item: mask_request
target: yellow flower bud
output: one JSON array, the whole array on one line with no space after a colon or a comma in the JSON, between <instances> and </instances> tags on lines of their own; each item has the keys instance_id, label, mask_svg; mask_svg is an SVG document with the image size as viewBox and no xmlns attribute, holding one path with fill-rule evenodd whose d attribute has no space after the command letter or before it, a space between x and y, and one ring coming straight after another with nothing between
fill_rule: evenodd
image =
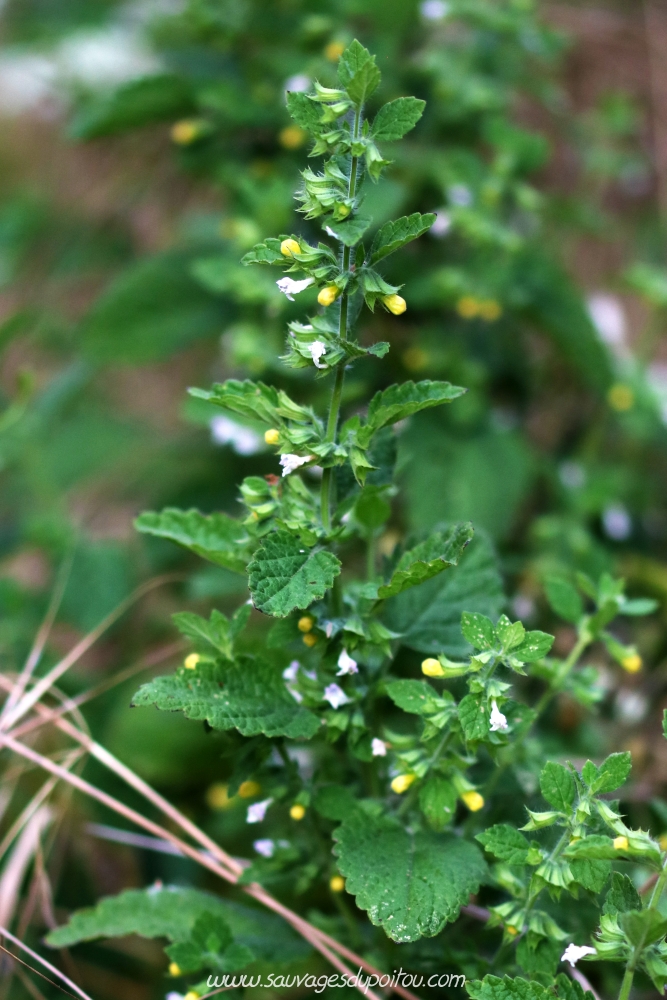
<instances>
[{"instance_id":1,"label":"yellow flower bud","mask_svg":"<svg viewBox=\"0 0 667 1000\"><path fill-rule=\"evenodd\" d=\"M297 626L299 630L304 633L307 633L311 631L314 625L314 620L311 616L307 615L302 617L298 620Z\"/></svg>"},{"instance_id":2,"label":"yellow flower bud","mask_svg":"<svg viewBox=\"0 0 667 1000\"><path fill-rule=\"evenodd\" d=\"M502 308L498 302L494 300L486 300L479 303L478 307L478 311L481 318L489 322L497 321L502 314Z\"/></svg>"},{"instance_id":3,"label":"yellow flower bud","mask_svg":"<svg viewBox=\"0 0 667 1000\"><path fill-rule=\"evenodd\" d=\"M280 437L280 433L278 429L273 428L266 431L264 435L264 439L267 445L277 445Z\"/></svg>"},{"instance_id":4,"label":"yellow flower bud","mask_svg":"<svg viewBox=\"0 0 667 1000\"><path fill-rule=\"evenodd\" d=\"M382 297L382 301L388 310L395 315L401 315L407 310L407 302L399 294L391 294Z\"/></svg>"},{"instance_id":5,"label":"yellow flower bud","mask_svg":"<svg viewBox=\"0 0 667 1000\"><path fill-rule=\"evenodd\" d=\"M628 838L625 836L619 836L613 839L613 845L616 850L627 850L629 846Z\"/></svg>"},{"instance_id":6,"label":"yellow flower bud","mask_svg":"<svg viewBox=\"0 0 667 1000\"><path fill-rule=\"evenodd\" d=\"M642 667L642 658L635 652L624 657L621 661L621 667L629 673L636 673L640 671Z\"/></svg>"},{"instance_id":7,"label":"yellow flower bud","mask_svg":"<svg viewBox=\"0 0 667 1000\"><path fill-rule=\"evenodd\" d=\"M297 821L301 821L305 817L306 811L305 807L298 803L293 805L290 809L290 816L293 820Z\"/></svg>"},{"instance_id":8,"label":"yellow flower bud","mask_svg":"<svg viewBox=\"0 0 667 1000\"><path fill-rule=\"evenodd\" d=\"M294 238L289 238L282 241L280 247L281 252L284 256L288 257L301 254L301 248L298 242Z\"/></svg>"},{"instance_id":9,"label":"yellow flower bud","mask_svg":"<svg viewBox=\"0 0 667 1000\"><path fill-rule=\"evenodd\" d=\"M333 62L338 61L346 46L341 42L334 41L327 44L324 50L324 54L327 59Z\"/></svg>"},{"instance_id":10,"label":"yellow flower bud","mask_svg":"<svg viewBox=\"0 0 667 1000\"><path fill-rule=\"evenodd\" d=\"M339 294L338 288L334 284L321 289L318 295L318 303L323 306L330 306L337 298Z\"/></svg>"},{"instance_id":11,"label":"yellow flower bud","mask_svg":"<svg viewBox=\"0 0 667 1000\"><path fill-rule=\"evenodd\" d=\"M173 977L178 977L182 975L181 969L176 962L171 962L168 969L169 975Z\"/></svg>"},{"instance_id":12,"label":"yellow flower bud","mask_svg":"<svg viewBox=\"0 0 667 1000\"><path fill-rule=\"evenodd\" d=\"M611 408L619 412L624 412L630 410L634 404L634 393L630 387L621 383L617 383L610 388L607 395L607 399Z\"/></svg>"},{"instance_id":13,"label":"yellow flower bud","mask_svg":"<svg viewBox=\"0 0 667 1000\"><path fill-rule=\"evenodd\" d=\"M206 793L206 802L210 809L217 810L222 810L229 806L231 801L229 797L227 785L220 783L214 783L208 789Z\"/></svg>"},{"instance_id":14,"label":"yellow flower bud","mask_svg":"<svg viewBox=\"0 0 667 1000\"><path fill-rule=\"evenodd\" d=\"M391 789L397 794L403 794L413 783L416 779L416 774L402 774L394 778L391 783Z\"/></svg>"},{"instance_id":15,"label":"yellow flower bud","mask_svg":"<svg viewBox=\"0 0 667 1000\"><path fill-rule=\"evenodd\" d=\"M308 133L302 129L295 125L289 125L281 130L278 136L279 141L282 146L289 150L299 149L306 141L308 137Z\"/></svg>"},{"instance_id":16,"label":"yellow flower bud","mask_svg":"<svg viewBox=\"0 0 667 1000\"><path fill-rule=\"evenodd\" d=\"M513 937L517 935L518 935L519 932L517 928L511 925L506 925L505 929L509 935Z\"/></svg>"},{"instance_id":17,"label":"yellow flower bud","mask_svg":"<svg viewBox=\"0 0 667 1000\"><path fill-rule=\"evenodd\" d=\"M330 880L329 885L330 889L334 892L342 892L345 887L345 880L339 875L334 875Z\"/></svg>"},{"instance_id":18,"label":"yellow flower bud","mask_svg":"<svg viewBox=\"0 0 667 1000\"><path fill-rule=\"evenodd\" d=\"M200 1000L200 994L194 990L190 990L184 996L183 1000Z\"/></svg>"},{"instance_id":19,"label":"yellow flower bud","mask_svg":"<svg viewBox=\"0 0 667 1000\"><path fill-rule=\"evenodd\" d=\"M435 658L429 657L422 662L421 667L423 674L429 677L442 677L445 673L439 661Z\"/></svg>"},{"instance_id":20,"label":"yellow flower bud","mask_svg":"<svg viewBox=\"0 0 667 1000\"><path fill-rule=\"evenodd\" d=\"M659 836L658 841L659 846L663 850L667 850L667 833L664 833Z\"/></svg>"},{"instance_id":21,"label":"yellow flower bud","mask_svg":"<svg viewBox=\"0 0 667 1000\"><path fill-rule=\"evenodd\" d=\"M347 217L351 211L350 207L344 204L339 204L337 207L337 213L338 217L342 219Z\"/></svg>"},{"instance_id":22,"label":"yellow flower bud","mask_svg":"<svg viewBox=\"0 0 667 1000\"><path fill-rule=\"evenodd\" d=\"M185 658L184 663L185 668L191 670L195 670L201 658L199 654L195 653L191 653Z\"/></svg>"},{"instance_id":23,"label":"yellow flower bud","mask_svg":"<svg viewBox=\"0 0 667 1000\"><path fill-rule=\"evenodd\" d=\"M476 812L483 808L485 803L482 795L474 790L465 792L461 796L461 798L464 803L471 812Z\"/></svg>"},{"instance_id":24,"label":"yellow flower bud","mask_svg":"<svg viewBox=\"0 0 667 1000\"><path fill-rule=\"evenodd\" d=\"M473 296L464 296L456 302L456 310L461 317L465 319L471 319L479 314L479 303Z\"/></svg>"},{"instance_id":25,"label":"yellow flower bud","mask_svg":"<svg viewBox=\"0 0 667 1000\"><path fill-rule=\"evenodd\" d=\"M201 133L201 124L195 120L181 120L173 125L171 132L172 141L177 144L185 146L189 145L197 139Z\"/></svg>"},{"instance_id":26,"label":"yellow flower bud","mask_svg":"<svg viewBox=\"0 0 667 1000\"><path fill-rule=\"evenodd\" d=\"M241 798L250 798L256 796L261 791L261 787L259 783L253 780L246 780L239 785L238 793Z\"/></svg>"},{"instance_id":27,"label":"yellow flower bud","mask_svg":"<svg viewBox=\"0 0 667 1000\"><path fill-rule=\"evenodd\" d=\"M312 648L317 643L318 639L317 635L311 632L312 633L305 634L302 639L303 642L307 647Z\"/></svg>"}]
</instances>

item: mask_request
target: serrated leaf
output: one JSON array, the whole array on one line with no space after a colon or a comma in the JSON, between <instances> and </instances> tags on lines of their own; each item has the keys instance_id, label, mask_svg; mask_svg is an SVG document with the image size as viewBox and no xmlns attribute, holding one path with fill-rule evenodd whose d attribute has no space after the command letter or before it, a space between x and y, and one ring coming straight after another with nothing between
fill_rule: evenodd
<instances>
[{"instance_id":1,"label":"serrated leaf","mask_svg":"<svg viewBox=\"0 0 667 1000\"><path fill-rule=\"evenodd\" d=\"M180 967L181 973L189 973L201 970L225 972L230 972L241 968L254 960L254 953L246 946L234 943L232 932L227 922L221 915L206 911L197 918L187 940L175 943L166 949L167 956Z\"/></svg>"},{"instance_id":2,"label":"serrated leaf","mask_svg":"<svg viewBox=\"0 0 667 1000\"><path fill-rule=\"evenodd\" d=\"M460 624L462 611L475 611L496 618L504 601L502 582L494 549L488 538L478 532L455 569L388 600L384 608L383 620L401 634L401 640L404 645L419 652L446 655L455 658L466 656L470 649L461 632Z\"/></svg>"},{"instance_id":3,"label":"serrated leaf","mask_svg":"<svg viewBox=\"0 0 667 1000\"><path fill-rule=\"evenodd\" d=\"M464 611L461 617L461 630L466 640L477 650L488 650L495 646L497 639L495 629L490 619L479 613L470 612Z\"/></svg>"},{"instance_id":4,"label":"serrated leaf","mask_svg":"<svg viewBox=\"0 0 667 1000\"><path fill-rule=\"evenodd\" d=\"M476 835L476 839L492 854L499 859L508 863L517 865L526 863L530 846L529 841L517 830L507 824L497 824Z\"/></svg>"},{"instance_id":5,"label":"serrated leaf","mask_svg":"<svg viewBox=\"0 0 667 1000\"><path fill-rule=\"evenodd\" d=\"M434 936L449 922L455 920L471 892L477 891L486 869L481 853L476 846L459 838L439 834L408 831L395 820L388 817L356 816L343 823L334 833L339 870L346 879L346 890L355 896L357 905L368 912L371 923L382 926L391 939L400 943L414 941L423 936Z\"/></svg>"},{"instance_id":6,"label":"serrated leaf","mask_svg":"<svg viewBox=\"0 0 667 1000\"><path fill-rule=\"evenodd\" d=\"M415 126L422 116L425 106L425 102L414 97L400 97L386 104L378 111L371 128L371 134L376 141L395 141L400 139Z\"/></svg>"},{"instance_id":7,"label":"serrated leaf","mask_svg":"<svg viewBox=\"0 0 667 1000\"><path fill-rule=\"evenodd\" d=\"M627 751L612 754L599 766L597 778L592 786L593 791L600 794L613 791L623 785L629 776L632 766L631 753Z\"/></svg>"},{"instance_id":8,"label":"serrated leaf","mask_svg":"<svg viewBox=\"0 0 667 1000\"><path fill-rule=\"evenodd\" d=\"M410 381L390 387L375 394L369 405L367 419L359 434L369 440L372 435L388 424L397 422L425 409L451 402L465 393L465 389L455 386L448 382L425 380L417 383Z\"/></svg>"},{"instance_id":9,"label":"serrated leaf","mask_svg":"<svg viewBox=\"0 0 667 1000\"><path fill-rule=\"evenodd\" d=\"M466 989L470 997L474 1000L550 1000L552 995L545 987L534 981L529 981L519 977L513 979L507 976L501 978L487 974L482 981L477 980L466 982Z\"/></svg>"},{"instance_id":10,"label":"serrated leaf","mask_svg":"<svg viewBox=\"0 0 667 1000\"><path fill-rule=\"evenodd\" d=\"M437 217L433 214L425 214L415 213L409 216L402 217L397 220L388 222L383 225L374 238L370 253L370 264L373 265L385 257L399 249L403 246L422 235L430 229Z\"/></svg>"},{"instance_id":11,"label":"serrated leaf","mask_svg":"<svg viewBox=\"0 0 667 1000\"><path fill-rule=\"evenodd\" d=\"M187 718L207 721L212 728L222 730L237 729L243 736L255 736L261 734L271 737L283 735L292 738L310 738L318 731L320 723L315 715L297 703L287 691L280 670L272 664L245 655L237 658L234 663L223 662L213 663L200 662L195 670L180 668L176 673L157 677L142 686L133 698L133 706L154 705L164 711L182 711Z\"/></svg>"},{"instance_id":12,"label":"serrated leaf","mask_svg":"<svg viewBox=\"0 0 667 1000\"><path fill-rule=\"evenodd\" d=\"M611 885L607 893L603 907L603 914L613 915L641 908L641 899L632 881L627 875L617 872L612 872L611 879Z\"/></svg>"},{"instance_id":13,"label":"serrated leaf","mask_svg":"<svg viewBox=\"0 0 667 1000\"><path fill-rule=\"evenodd\" d=\"M577 590L570 582L561 577L548 577L544 583L547 599L553 611L563 619L576 624L580 621L584 611L582 599Z\"/></svg>"},{"instance_id":14,"label":"serrated leaf","mask_svg":"<svg viewBox=\"0 0 667 1000\"><path fill-rule=\"evenodd\" d=\"M513 651L513 655L522 662L535 662L547 655L554 643L554 637L538 630L534 630L526 633L525 637L521 645Z\"/></svg>"},{"instance_id":15,"label":"serrated leaf","mask_svg":"<svg viewBox=\"0 0 667 1000\"><path fill-rule=\"evenodd\" d=\"M545 800L555 809L565 813L569 813L574 802L576 794L576 787L574 777L566 767L556 762L548 761L540 774L540 789Z\"/></svg>"},{"instance_id":16,"label":"serrated leaf","mask_svg":"<svg viewBox=\"0 0 667 1000\"><path fill-rule=\"evenodd\" d=\"M652 909L646 909L619 913L618 918L618 923L627 936L632 945L648 946L664 937L667 933L667 920L659 911Z\"/></svg>"},{"instance_id":17,"label":"serrated leaf","mask_svg":"<svg viewBox=\"0 0 667 1000\"><path fill-rule=\"evenodd\" d=\"M496 632L502 646L504 652L508 652L521 645L525 636L525 630L523 624L519 621L513 623L503 614L499 619L496 625Z\"/></svg>"},{"instance_id":18,"label":"serrated leaf","mask_svg":"<svg viewBox=\"0 0 667 1000\"><path fill-rule=\"evenodd\" d=\"M437 532L402 555L393 571L389 582L378 587L378 599L385 599L396 595L407 589L430 579L446 569L457 565L463 552L473 537L474 532L471 523L454 525L446 532Z\"/></svg>"},{"instance_id":19,"label":"serrated leaf","mask_svg":"<svg viewBox=\"0 0 667 1000\"><path fill-rule=\"evenodd\" d=\"M59 948L103 937L122 937L133 933L148 938L165 937L172 941L186 941L198 917L206 912L218 915L231 927L236 942L245 945L259 957L275 961L301 957L310 950L282 919L266 912L225 900L206 892L184 887L156 885L146 890L128 890L116 896L103 899L93 908L79 910L71 916L68 923L50 932L46 939L50 947Z\"/></svg>"},{"instance_id":20,"label":"serrated leaf","mask_svg":"<svg viewBox=\"0 0 667 1000\"><path fill-rule=\"evenodd\" d=\"M358 215L340 222L336 222L328 219L324 228L327 233L337 239L345 245L351 247L358 243L373 221L370 217Z\"/></svg>"},{"instance_id":21,"label":"serrated leaf","mask_svg":"<svg viewBox=\"0 0 667 1000\"><path fill-rule=\"evenodd\" d=\"M434 830L440 832L454 819L458 795L452 783L437 775L431 775L422 785L419 792L419 801L420 807L430 827Z\"/></svg>"},{"instance_id":22,"label":"serrated leaf","mask_svg":"<svg viewBox=\"0 0 667 1000\"><path fill-rule=\"evenodd\" d=\"M194 552L201 557L237 573L244 573L252 551L252 541L245 526L222 512L205 515L196 510L183 511L175 508L167 508L160 512L145 512L135 520L134 525L139 532L168 539Z\"/></svg>"},{"instance_id":23,"label":"serrated leaf","mask_svg":"<svg viewBox=\"0 0 667 1000\"><path fill-rule=\"evenodd\" d=\"M285 617L296 609L305 609L316 600L321 599L332 586L335 578L341 572L341 563L332 553L321 549L309 549L298 538L287 531L280 530L267 535L248 567L250 593L256 608L275 617Z\"/></svg>"},{"instance_id":24,"label":"serrated leaf","mask_svg":"<svg viewBox=\"0 0 667 1000\"><path fill-rule=\"evenodd\" d=\"M489 721L485 697L468 693L460 702L458 708L458 715L466 741L473 741L486 738L489 734Z\"/></svg>"},{"instance_id":25,"label":"serrated leaf","mask_svg":"<svg viewBox=\"0 0 667 1000\"><path fill-rule=\"evenodd\" d=\"M312 411L299 405L289 398L285 392L259 382L249 380L241 381L231 379L222 384L214 384L210 391L193 388L189 389L189 394L225 409L239 414L247 418L256 418L274 427L283 419L306 423L314 421Z\"/></svg>"},{"instance_id":26,"label":"serrated leaf","mask_svg":"<svg viewBox=\"0 0 667 1000\"><path fill-rule=\"evenodd\" d=\"M233 640L246 624L251 609L246 605L239 609L231 622L225 615L215 609L212 610L209 621L191 612L180 612L171 616L181 634L192 641L198 650L210 653L212 649L228 659L232 659Z\"/></svg>"},{"instance_id":27,"label":"serrated leaf","mask_svg":"<svg viewBox=\"0 0 667 1000\"><path fill-rule=\"evenodd\" d=\"M377 88L381 79L381 74L375 63L375 58L356 38L345 50L341 55L338 66L338 78L350 97L357 106L361 106Z\"/></svg>"},{"instance_id":28,"label":"serrated leaf","mask_svg":"<svg viewBox=\"0 0 667 1000\"><path fill-rule=\"evenodd\" d=\"M386 683L386 692L395 704L404 711L414 714L425 715L435 713L441 706L438 693L427 681L408 679L402 679Z\"/></svg>"},{"instance_id":29,"label":"serrated leaf","mask_svg":"<svg viewBox=\"0 0 667 1000\"><path fill-rule=\"evenodd\" d=\"M305 93L295 91L291 92L287 91L286 101L288 112L298 126L314 135L318 135L323 129L323 125L321 121L321 109Z\"/></svg>"},{"instance_id":30,"label":"serrated leaf","mask_svg":"<svg viewBox=\"0 0 667 1000\"><path fill-rule=\"evenodd\" d=\"M563 973L559 973L556 979L556 983L559 1000L594 1000L593 994L589 991L585 991L579 983Z\"/></svg>"},{"instance_id":31,"label":"serrated leaf","mask_svg":"<svg viewBox=\"0 0 667 1000\"><path fill-rule=\"evenodd\" d=\"M246 266L253 263L274 265L275 264L285 265L286 259L280 249L280 240L273 238L265 241L256 245L242 257L241 264Z\"/></svg>"},{"instance_id":32,"label":"serrated leaf","mask_svg":"<svg viewBox=\"0 0 667 1000\"><path fill-rule=\"evenodd\" d=\"M575 881L588 890L597 894L601 892L609 877L612 862L604 860L596 860L581 858L570 860L569 867Z\"/></svg>"},{"instance_id":33,"label":"serrated leaf","mask_svg":"<svg viewBox=\"0 0 667 1000\"><path fill-rule=\"evenodd\" d=\"M570 844L565 848L564 855L569 858L588 858L594 860L608 860L619 859L619 852L614 846L614 841L609 837L595 834L591 834L580 840ZM620 855L623 858L623 851Z\"/></svg>"}]
</instances>

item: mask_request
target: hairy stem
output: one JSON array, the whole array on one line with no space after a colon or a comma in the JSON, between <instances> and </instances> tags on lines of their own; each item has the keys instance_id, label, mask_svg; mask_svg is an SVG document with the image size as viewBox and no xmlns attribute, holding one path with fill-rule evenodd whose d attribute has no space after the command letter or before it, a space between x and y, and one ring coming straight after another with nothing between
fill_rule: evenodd
<instances>
[{"instance_id":1,"label":"hairy stem","mask_svg":"<svg viewBox=\"0 0 667 1000\"><path fill-rule=\"evenodd\" d=\"M618 1000L628 1000L632 987L635 973L645 946L645 933L634 947L627 963L620 990ZM667 861L666 861L655 885L647 910L651 911L657 908L667 881Z\"/></svg>"}]
</instances>

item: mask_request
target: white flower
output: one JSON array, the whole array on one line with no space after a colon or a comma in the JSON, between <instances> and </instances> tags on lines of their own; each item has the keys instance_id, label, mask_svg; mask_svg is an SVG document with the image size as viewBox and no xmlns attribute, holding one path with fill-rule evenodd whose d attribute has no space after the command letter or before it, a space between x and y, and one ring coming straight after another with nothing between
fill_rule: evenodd
<instances>
[{"instance_id":1,"label":"white flower","mask_svg":"<svg viewBox=\"0 0 667 1000\"><path fill-rule=\"evenodd\" d=\"M300 664L298 660L293 660L289 665L282 673L283 678L288 681L293 681L295 680L300 667Z\"/></svg>"},{"instance_id":2,"label":"white flower","mask_svg":"<svg viewBox=\"0 0 667 1000\"><path fill-rule=\"evenodd\" d=\"M288 693L292 696L297 703L301 703L303 700L303 695L291 685L287 685L287 689Z\"/></svg>"},{"instance_id":3,"label":"white flower","mask_svg":"<svg viewBox=\"0 0 667 1000\"><path fill-rule=\"evenodd\" d=\"M507 731L509 727L505 716L498 708L496 700L493 698L490 719L490 732L501 731Z\"/></svg>"},{"instance_id":4,"label":"white flower","mask_svg":"<svg viewBox=\"0 0 667 1000\"><path fill-rule=\"evenodd\" d=\"M293 454L284 454L280 456L280 464L283 469L282 476L285 477L294 471L298 468L311 460L313 456L307 456L303 457Z\"/></svg>"},{"instance_id":5,"label":"white flower","mask_svg":"<svg viewBox=\"0 0 667 1000\"><path fill-rule=\"evenodd\" d=\"M251 429L246 427L223 415L212 417L210 424L211 436L214 443L222 445L229 444L238 455L253 455L263 449L264 443L260 435Z\"/></svg>"},{"instance_id":6,"label":"white flower","mask_svg":"<svg viewBox=\"0 0 667 1000\"><path fill-rule=\"evenodd\" d=\"M571 942L567 947L560 960L569 962L573 968L579 960L587 955L592 955L596 954L596 949L589 946L578 946Z\"/></svg>"},{"instance_id":7,"label":"white flower","mask_svg":"<svg viewBox=\"0 0 667 1000\"><path fill-rule=\"evenodd\" d=\"M387 747L386 743L382 740L378 738L373 738L371 746L373 756L378 756L385 757L387 752Z\"/></svg>"},{"instance_id":8,"label":"white flower","mask_svg":"<svg viewBox=\"0 0 667 1000\"><path fill-rule=\"evenodd\" d=\"M314 283L314 278L308 278L298 281L286 276L276 282L279 289L290 301L294 301L294 295L299 293Z\"/></svg>"},{"instance_id":9,"label":"white flower","mask_svg":"<svg viewBox=\"0 0 667 1000\"><path fill-rule=\"evenodd\" d=\"M445 209L441 208L436 210L436 218L430 229L430 233L435 236L440 238L445 236L451 228L452 222L450 214Z\"/></svg>"},{"instance_id":10,"label":"white flower","mask_svg":"<svg viewBox=\"0 0 667 1000\"><path fill-rule=\"evenodd\" d=\"M587 304L589 315L601 340L607 345L618 353L623 354L626 347L626 333L627 325L624 309L619 299L614 296L603 293L592 294L588 299Z\"/></svg>"},{"instance_id":11,"label":"white flower","mask_svg":"<svg viewBox=\"0 0 667 1000\"><path fill-rule=\"evenodd\" d=\"M339 676L347 674L354 674L358 673L358 668L357 661L350 657L346 650L344 648L338 659L338 668L337 675Z\"/></svg>"},{"instance_id":12,"label":"white flower","mask_svg":"<svg viewBox=\"0 0 667 1000\"><path fill-rule=\"evenodd\" d=\"M608 505L603 512L602 519L604 531L612 540L621 541L627 539L632 532L632 521L628 511L621 503Z\"/></svg>"},{"instance_id":13,"label":"white flower","mask_svg":"<svg viewBox=\"0 0 667 1000\"><path fill-rule=\"evenodd\" d=\"M467 185L460 183L450 185L447 192L450 202L454 205L461 207L467 207L471 205L473 200L473 196L470 189Z\"/></svg>"},{"instance_id":14,"label":"white flower","mask_svg":"<svg viewBox=\"0 0 667 1000\"><path fill-rule=\"evenodd\" d=\"M171 991L166 994L165 1000L184 1000L184 994L179 993L175 991Z\"/></svg>"},{"instance_id":15,"label":"white flower","mask_svg":"<svg viewBox=\"0 0 667 1000\"><path fill-rule=\"evenodd\" d=\"M342 705L347 704L350 700L340 687L336 683L332 683L326 687L324 693L324 698L334 709L338 709Z\"/></svg>"},{"instance_id":16,"label":"white flower","mask_svg":"<svg viewBox=\"0 0 667 1000\"><path fill-rule=\"evenodd\" d=\"M253 846L254 850L263 857L268 858L272 858L275 848L274 840L268 839L259 839L253 842Z\"/></svg>"},{"instance_id":17,"label":"white flower","mask_svg":"<svg viewBox=\"0 0 667 1000\"><path fill-rule=\"evenodd\" d=\"M426 20L435 21L443 19L449 11L449 4L443 0L424 0L420 7L421 16Z\"/></svg>"},{"instance_id":18,"label":"white flower","mask_svg":"<svg viewBox=\"0 0 667 1000\"><path fill-rule=\"evenodd\" d=\"M248 807L247 814L247 823L252 824L261 822L264 820L266 812L273 800L271 797L267 799L253 804Z\"/></svg>"},{"instance_id":19,"label":"white flower","mask_svg":"<svg viewBox=\"0 0 667 1000\"><path fill-rule=\"evenodd\" d=\"M321 341L315 339L310 345L309 349L314 363L317 368L324 369L328 365L319 363L319 359L325 354L327 349L325 344Z\"/></svg>"},{"instance_id":20,"label":"white flower","mask_svg":"<svg viewBox=\"0 0 667 1000\"><path fill-rule=\"evenodd\" d=\"M309 90L311 86L311 80L306 74L297 74L290 77L285 81L284 90L288 92L304 92Z\"/></svg>"}]
</instances>

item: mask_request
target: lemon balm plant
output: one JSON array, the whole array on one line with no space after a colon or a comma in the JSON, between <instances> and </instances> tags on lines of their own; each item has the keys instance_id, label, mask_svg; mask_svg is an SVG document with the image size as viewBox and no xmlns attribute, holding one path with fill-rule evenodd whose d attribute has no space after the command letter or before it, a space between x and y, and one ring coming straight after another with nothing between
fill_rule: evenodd
<instances>
[{"instance_id":1,"label":"lemon balm plant","mask_svg":"<svg viewBox=\"0 0 667 1000\"><path fill-rule=\"evenodd\" d=\"M240 488L243 517L168 509L138 518L139 531L175 542L232 572L247 574L250 599L229 618L215 609L208 619L182 611L174 623L193 648L176 673L149 681L134 695L135 706L155 706L239 735L228 793L247 799L246 818L255 853L237 881L268 906L267 887L386 971L388 988L412 997L391 969L415 969L424 995L435 987L429 973L462 972L471 997L583 1000L582 984L562 973L581 959L625 963L620 996L626 1000L639 968L662 990L667 980L667 922L659 909L667 872L665 851L647 833L627 827L616 803L603 797L621 787L631 770L628 752L580 767L553 761L532 734L553 699L564 692L588 708L601 697L595 670L580 659L597 642L629 673L642 666L637 653L608 630L616 616L646 614L653 604L625 598L622 580L557 577L546 582L547 597L554 612L576 629L577 640L565 659L551 655L553 637L501 615L502 597L491 551L467 523L441 526L427 536L409 539L379 560L376 542L392 513L396 437L402 422L421 410L454 402L466 390L444 381L411 381L383 389L341 422L345 371L361 358L381 363L388 344L363 345L354 337L355 319L364 305L400 316L408 308L399 288L382 277L382 260L426 232L436 216L416 213L375 228L364 210L364 193L388 165L383 144L399 140L418 123L424 104L414 97L399 97L367 116L366 109L381 81L374 57L356 40L340 56L337 87L287 94L291 116L315 140L310 155L324 158L322 170L306 169L297 199L306 218L324 230L321 240L288 233L255 246L243 262L283 269L278 286L290 298L315 288L319 306L305 322L290 322L284 363L333 383L326 416L261 382L231 380L191 394L264 429L266 443L277 450L276 474L245 478ZM154 887L105 900L50 935L53 946L132 931L169 938L170 974L196 998L207 992L207 979L263 961L304 957L274 922L257 927L252 915L197 890ZM526 804L502 792L507 774L518 775ZM414 661L399 657L401 646L427 655L416 678ZM646 869L656 874L644 903L636 890Z\"/></svg>"}]
</instances>

